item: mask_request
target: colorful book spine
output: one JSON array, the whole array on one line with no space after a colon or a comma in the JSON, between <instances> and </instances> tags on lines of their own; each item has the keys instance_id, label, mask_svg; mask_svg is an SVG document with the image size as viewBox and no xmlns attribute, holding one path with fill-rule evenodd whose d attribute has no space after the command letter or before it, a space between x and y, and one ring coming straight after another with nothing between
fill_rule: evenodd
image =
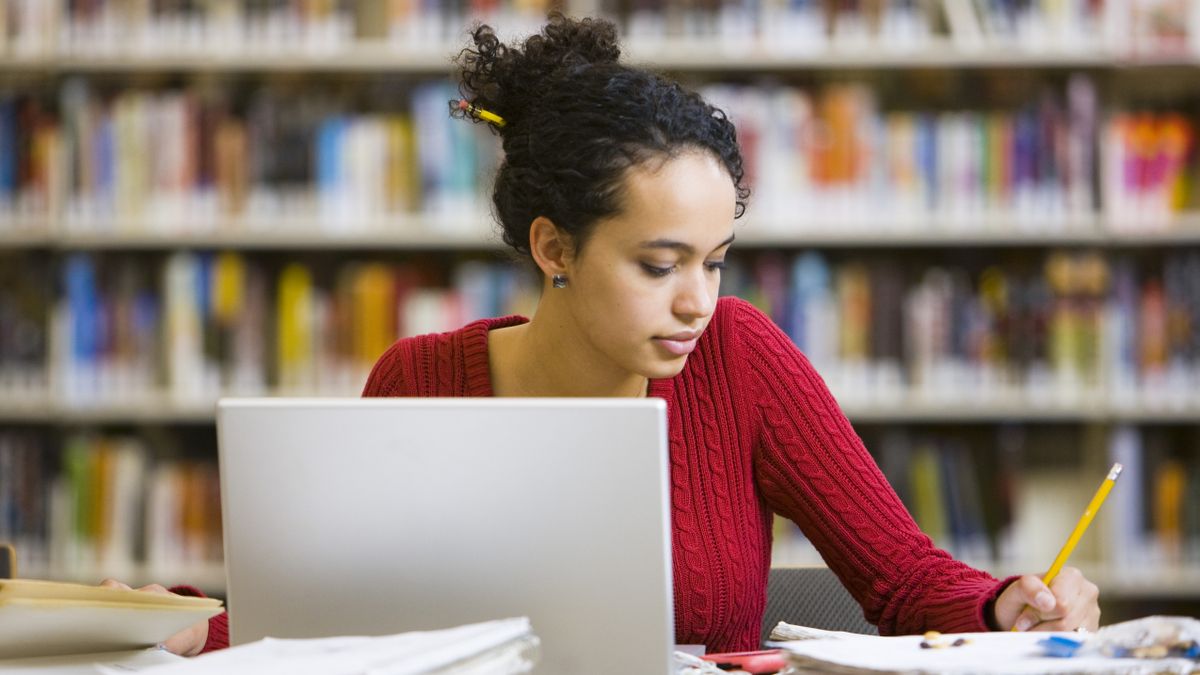
<instances>
[{"instance_id":1,"label":"colorful book spine","mask_svg":"<svg viewBox=\"0 0 1200 675\"><path fill-rule=\"evenodd\" d=\"M153 568L175 579L182 569L196 569L221 563L220 537L221 528L216 466L212 460L181 460L152 447L141 437L76 433L66 437L60 449L47 437L0 430L0 508L0 539L16 542L20 567L37 576L100 581L90 575L125 577Z\"/></svg>"},{"instance_id":2,"label":"colorful book spine","mask_svg":"<svg viewBox=\"0 0 1200 675\"><path fill-rule=\"evenodd\" d=\"M1109 257L1086 251L1051 251L1042 257L1041 270L1029 265L953 266L903 266L875 255L842 256L832 265L828 254L806 250L789 260L772 251L731 264L721 292L746 298L768 313L809 357L843 403L852 405L909 403L952 404L977 403L1049 406L1111 405L1118 408L1187 409L1200 403L1194 392L1200 377L1200 340L1190 328L1200 315L1200 254L1184 250L1153 261L1124 256Z\"/></svg>"},{"instance_id":3,"label":"colorful book spine","mask_svg":"<svg viewBox=\"0 0 1200 675\"><path fill-rule=\"evenodd\" d=\"M755 193L750 210L761 231L824 228L834 221L841 227L878 229L881 204L888 210L887 228L953 230L1016 228L1054 231L1077 225L1092 216L1099 201L1093 187L1095 122L1098 103L1091 80L1077 75L1068 82L1066 96L1048 96L1006 113L936 112L884 108L876 96L863 85L833 85L814 91L776 87L710 86L703 91L707 98L727 111L736 124L748 181ZM800 223L795 213L807 214Z\"/></svg>"},{"instance_id":4,"label":"colorful book spine","mask_svg":"<svg viewBox=\"0 0 1200 675\"><path fill-rule=\"evenodd\" d=\"M19 188L27 210L37 205L43 215L63 201L68 228L99 231L209 232L216 228L306 228L333 234L394 228L397 217L429 216L433 222L455 222L460 228L481 230L487 221L484 177L496 163L495 141L485 129L449 118L444 102L457 94L447 82L417 86L410 109L394 113L349 112L330 100L322 102L269 89L256 92L245 106L234 106L225 94L190 88L157 90L129 88L113 96L103 96L80 78L65 82L59 95L60 124L33 107L14 134L11 110L25 110L9 99L0 100L0 145L33 136L30 179L15 188L4 163L0 163L0 208Z\"/></svg>"}]
</instances>

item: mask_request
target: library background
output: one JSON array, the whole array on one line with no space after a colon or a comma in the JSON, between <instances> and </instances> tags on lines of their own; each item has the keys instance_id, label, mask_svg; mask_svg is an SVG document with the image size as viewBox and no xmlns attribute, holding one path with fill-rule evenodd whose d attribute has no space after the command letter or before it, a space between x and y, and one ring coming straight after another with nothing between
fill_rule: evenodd
<instances>
[{"instance_id":1,"label":"library background","mask_svg":"<svg viewBox=\"0 0 1200 675\"><path fill-rule=\"evenodd\" d=\"M995 574L1044 571L1113 460L1127 471L1071 561L1101 585L1105 622L1157 612L1200 615L1200 90L1200 4L1182 0L741 0L567 0L436 2L389 0L0 0L0 539L16 543L22 576L85 581L188 582L224 594L213 401L227 394L356 396L373 361L396 337L455 328L474 318L533 311L538 279L506 256L491 223L488 180L499 146L484 128L450 120L445 101L456 96L449 63L477 19L513 38L535 30L548 10L611 17L621 26L627 60L678 77L727 110L736 123L754 193L721 287L765 309L812 359L918 522L942 547ZM794 525L776 527L775 564L820 562Z\"/></svg>"}]
</instances>

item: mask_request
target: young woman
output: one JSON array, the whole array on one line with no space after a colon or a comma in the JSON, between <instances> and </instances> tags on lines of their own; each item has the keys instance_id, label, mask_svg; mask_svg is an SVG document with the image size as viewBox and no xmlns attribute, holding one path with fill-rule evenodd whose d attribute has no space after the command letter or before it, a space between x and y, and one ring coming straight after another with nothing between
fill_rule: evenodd
<instances>
[{"instance_id":1,"label":"young woman","mask_svg":"<svg viewBox=\"0 0 1200 675\"><path fill-rule=\"evenodd\" d=\"M545 275L544 291L534 316L479 320L453 332L399 340L380 358L366 385L363 396L656 396L668 401L676 639L718 651L757 649L770 559L772 517L777 512L795 521L882 632L1097 629L1098 589L1073 568L1062 571L1049 589L1033 575L1001 580L954 560L922 534L882 475L816 372L789 339L767 317L742 300L717 297L722 267L748 194L733 126L722 112L670 80L621 64L613 24L554 16L539 34L512 48L502 45L488 26L474 31L474 46L460 56L469 115L494 127L503 140L504 161L495 180L494 203L506 243L532 260ZM227 637L223 615L167 644L184 654L224 646Z\"/></svg>"}]
</instances>

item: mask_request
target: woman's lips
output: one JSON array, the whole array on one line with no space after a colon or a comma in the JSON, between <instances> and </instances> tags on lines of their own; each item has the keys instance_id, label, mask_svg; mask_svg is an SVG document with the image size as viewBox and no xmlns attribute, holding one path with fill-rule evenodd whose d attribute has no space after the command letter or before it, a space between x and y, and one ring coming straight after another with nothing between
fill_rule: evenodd
<instances>
[{"instance_id":1,"label":"woman's lips","mask_svg":"<svg viewBox=\"0 0 1200 675\"><path fill-rule=\"evenodd\" d=\"M655 341L667 351L678 356L684 356L691 353L695 348L700 337L696 335L692 337L682 339L675 336L664 338L654 338Z\"/></svg>"}]
</instances>

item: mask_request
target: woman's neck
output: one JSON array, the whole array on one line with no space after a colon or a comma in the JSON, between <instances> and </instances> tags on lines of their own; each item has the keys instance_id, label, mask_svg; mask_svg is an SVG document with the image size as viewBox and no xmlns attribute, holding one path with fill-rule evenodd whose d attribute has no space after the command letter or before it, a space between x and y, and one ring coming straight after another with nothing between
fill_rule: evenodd
<instances>
[{"instance_id":1,"label":"woman's neck","mask_svg":"<svg viewBox=\"0 0 1200 675\"><path fill-rule=\"evenodd\" d=\"M527 324L492 330L489 334L488 352L493 394L502 397L645 397L649 382L646 377L620 369L592 348L580 337L574 334L568 323L554 320L546 313L538 312Z\"/></svg>"}]
</instances>

